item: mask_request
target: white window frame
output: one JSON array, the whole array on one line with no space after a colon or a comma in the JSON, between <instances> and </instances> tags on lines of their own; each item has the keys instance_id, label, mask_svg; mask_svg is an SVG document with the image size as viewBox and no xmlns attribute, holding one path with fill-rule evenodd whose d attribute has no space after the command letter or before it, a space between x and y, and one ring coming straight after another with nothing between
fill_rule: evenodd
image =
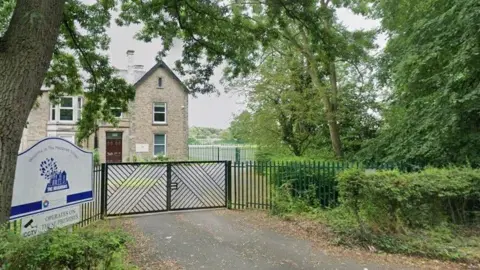
<instances>
[{"instance_id":1,"label":"white window frame","mask_svg":"<svg viewBox=\"0 0 480 270\"><path fill-rule=\"evenodd\" d=\"M167 122L167 103L165 102L154 102L152 106L152 120L154 124L166 124ZM155 121L155 114L161 112L155 112L155 107L160 104L162 104L164 108L164 112L163 112L165 116L165 120L163 121Z\"/></svg>"},{"instance_id":2,"label":"white window frame","mask_svg":"<svg viewBox=\"0 0 480 270\"><path fill-rule=\"evenodd\" d=\"M84 103L83 97L77 96L64 96L60 98L71 98L72 100L72 107L62 107L61 105L61 101L57 104L52 104L50 105L49 116L49 121L55 123L71 123L71 124L75 123L79 120L81 119L81 112L83 107L83 103ZM60 117L60 110L64 109L63 110L69 109L67 110L72 110L72 120L61 120Z\"/></svg>"},{"instance_id":3,"label":"white window frame","mask_svg":"<svg viewBox=\"0 0 480 270\"><path fill-rule=\"evenodd\" d=\"M162 146L163 145L165 150L163 156L166 156L167 154L167 134L163 133L154 133L153 136L153 142L152 153L154 157L159 156L155 154L155 146L158 145ZM164 137L164 144L156 144L155 141L155 136L157 136L158 135L163 135Z\"/></svg>"}]
</instances>

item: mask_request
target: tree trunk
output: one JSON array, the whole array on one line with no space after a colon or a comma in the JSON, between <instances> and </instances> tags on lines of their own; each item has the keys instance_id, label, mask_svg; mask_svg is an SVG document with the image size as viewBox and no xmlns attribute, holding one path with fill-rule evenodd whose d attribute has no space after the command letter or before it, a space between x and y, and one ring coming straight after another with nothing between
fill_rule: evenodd
<instances>
[{"instance_id":1,"label":"tree trunk","mask_svg":"<svg viewBox=\"0 0 480 270\"><path fill-rule=\"evenodd\" d=\"M63 17L63 12L65 1L57 0L17 0L16 6L8 28L4 36L0 38L0 177L0 225L9 220L18 149L19 150L23 130L29 114L39 93L51 60L54 48L59 34L59 30Z\"/></svg>"},{"instance_id":2,"label":"tree trunk","mask_svg":"<svg viewBox=\"0 0 480 270\"><path fill-rule=\"evenodd\" d=\"M311 57L307 56L308 68L309 73L312 80L312 83L316 89L320 90L322 94L322 101L324 105L324 109L327 120L332 147L336 157L340 159L343 155L341 146L340 133L340 129L337 121L337 117L336 104L332 104L332 97L334 97L336 97L337 92L336 77L336 73L334 73L334 81L335 83L331 85L332 88L330 92L326 91L320 82L317 68L315 60ZM332 83L332 76L330 76L331 80ZM333 66L334 70L335 68L334 64ZM333 93L335 95L330 95ZM334 102L336 99L334 98Z\"/></svg>"},{"instance_id":3,"label":"tree trunk","mask_svg":"<svg viewBox=\"0 0 480 270\"><path fill-rule=\"evenodd\" d=\"M335 59L333 59L329 64L329 74L331 91L330 95L327 95L327 98L329 98L330 108L327 113L327 117L329 128L330 135L333 149L337 158L342 158L343 154L342 149L340 137L340 129L337 120L337 112L338 108L337 101L338 92Z\"/></svg>"}]
</instances>

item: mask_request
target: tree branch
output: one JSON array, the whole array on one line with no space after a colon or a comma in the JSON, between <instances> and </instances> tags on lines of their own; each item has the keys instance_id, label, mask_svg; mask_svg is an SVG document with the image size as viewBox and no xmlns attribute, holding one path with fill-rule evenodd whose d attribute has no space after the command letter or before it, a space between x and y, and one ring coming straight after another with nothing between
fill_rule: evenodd
<instances>
[{"instance_id":1,"label":"tree branch","mask_svg":"<svg viewBox=\"0 0 480 270\"><path fill-rule=\"evenodd\" d=\"M72 39L73 43L75 47L80 53L81 57L83 58L86 63L90 73L93 79L94 85L94 92L97 88L97 80L94 69L93 68L88 58L85 54L81 46L79 45L75 31L70 27L66 18L66 15L64 14L63 24Z\"/></svg>"}]
</instances>

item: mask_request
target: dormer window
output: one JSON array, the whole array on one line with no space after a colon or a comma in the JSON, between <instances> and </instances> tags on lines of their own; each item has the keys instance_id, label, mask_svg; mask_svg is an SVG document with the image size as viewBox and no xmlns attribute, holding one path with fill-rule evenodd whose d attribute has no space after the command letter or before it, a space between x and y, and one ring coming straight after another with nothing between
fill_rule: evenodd
<instances>
[{"instance_id":1,"label":"dormer window","mask_svg":"<svg viewBox=\"0 0 480 270\"><path fill-rule=\"evenodd\" d=\"M159 88L163 88L163 78L161 77L158 78L157 87Z\"/></svg>"}]
</instances>

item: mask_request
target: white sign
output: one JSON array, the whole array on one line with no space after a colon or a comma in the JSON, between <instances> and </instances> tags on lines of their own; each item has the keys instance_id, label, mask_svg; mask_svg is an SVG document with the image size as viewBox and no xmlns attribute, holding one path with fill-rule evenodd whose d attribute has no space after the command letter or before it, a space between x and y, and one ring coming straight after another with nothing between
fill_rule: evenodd
<instances>
[{"instance_id":1,"label":"white sign","mask_svg":"<svg viewBox=\"0 0 480 270\"><path fill-rule=\"evenodd\" d=\"M65 139L53 137L48 137L36 143L35 145L18 155L14 184L10 221L16 219L38 213L49 211L63 207L93 200L93 153L84 151Z\"/></svg>"},{"instance_id":2,"label":"white sign","mask_svg":"<svg viewBox=\"0 0 480 270\"><path fill-rule=\"evenodd\" d=\"M35 215L22 218L21 227L21 235L25 237L29 237L41 234L55 228L59 228L75 224L80 222L81 218L81 213L80 206L76 205L42 213Z\"/></svg>"},{"instance_id":3,"label":"white sign","mask_svg":"<svg viewBox=\"0 0 480 270\"><path fill-rule=\"evenodd\" d=\"M136 152L139 153L145 152L149 152L149 145L147 144L136 144Z\"/></svg>"}]
</instances>

